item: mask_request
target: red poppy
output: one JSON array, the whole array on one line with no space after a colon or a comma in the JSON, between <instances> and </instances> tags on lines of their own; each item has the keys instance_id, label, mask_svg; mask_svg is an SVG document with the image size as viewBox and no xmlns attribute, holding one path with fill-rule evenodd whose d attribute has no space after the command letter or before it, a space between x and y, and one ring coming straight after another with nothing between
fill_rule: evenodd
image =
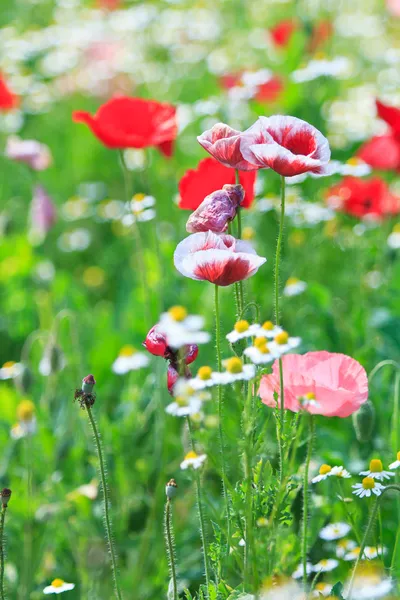
<instances>
[{"instance_id":1,"label":"red poppy","mask_svg":"<svg viewBox=\"0 0 400 600\"><path fill-rule=\"evenodd\" d=\"M400 213L400 198L392 194L386 182L378 177L367 180L353 177L345 177L340 183L332 187L328 192L327 201L329 205L338 210L359 218L368 217L378 219Z\"/></svg>"},{"instance_id":2,"label":"red poppy","mask_svg":"<svg viewBox=\"0 0 400 600\"><path fill-rule=\"evenodd\" d=\"M241 81L242 73L228 73L224 75L223 75L219 78L219 82L222 88L228 90L239 85L241 85Z\"/></svg>"},{"instance_id":3,"label":"red poppy","mask_svg":"<svg viewBox=\"0 0 400 600\"><path fill-rule=\"evenodd\" d=\"M263 103L272 103L278 100L284 89L284 85L282 79L278 76L273 75L270 80L258 86L258 89L255 98L258 102Z\"/></svg>"},{"instance_id":4,"label":"red poppy","mask_svg":"<svg viewBox=\"0 0 400 600\"><path fill-rule=\"evenodd\" d=\"M328 20L322 20L314 25L312 31L311 38L309 44L309 51L314 52L328 40L332 37L334 30L332 21Z\"/></svg>"},{"instance_id":5,"label":"red poppy","mask_svg":"<svg viewBox=\"0 0 400 600\"><path fill-rule=\"evenodd\" d=\"M226 167L213 158L209 157L200 161L196 169L189 169L181 179L179 183L179 192L180 196L179 205L180 209L196 210L203 201L205 197L214 192L221 189L226 184L235 184L235 170L231 168ZM244 208L249 208L254 200L254 188L256 176L256 171L239 171L239 177L240 183L243 187L245 191L245 197L241 206Z\"/></svg>"},{"instance_id":6,"label":"red poppy","mask_svg":"<svg viewBox=\"0 0 400 600\"><path fill-rule=\"evenodd\" d=\"M5 111L10 110L14 108L19 105L19 100L17 96L11 92L6 83L2 75L0 73L0 109Z\"/></svg>"},{"instance_id":7,"label":"red poppy","mask_svg":"<svg viewBox=\"0 0 400 600\"><path fill-rule=\"evenodd\" d=\"M400 138L400 109L384 104L378 100L376 100L376 104L377 112L378 116L388 124L392 131L395 136Z\"/></svg>"},{"instance_id":8,"label":"red poppy","mask_svg":"<svg viewBox=\"0 0 400 600\"><path fill-rule=\"evenodd\" d=\"M380 136L375 136L370 140L363 144L357 152L357 156L372 167L377 169L400 170L400 109L386 105L376 100L377 115L389 125L390 130L387 134Z\"/></svg>"},{"instance_id":9,"label":"red poppy","mask_svg":"<svg viewBox=\"0 0 400 600\"><path fill-rule=\"evenodd\" d=\"M121 0L96 0L96 6L101 9L107 10L111 10L110 11L119 9L121 6Z\"/></svg>"},{"instance_id":10,"label":"red poppy","mask_svg":"<svg viewBox=\"0 0 400 600\"><path fill-rule=\"evenodd\" d=\"M271 29L270 30L270 34L273 41L276 46L281 47L285 47L288 45L293 34L298 28L296 22L290 19L288 19L280 22Z\"/></svg>"},{"instance_id":11,"label":"red poppy","mask_svg":"<svg viewBox=\"0 0 400 600\"><path fill-rule=\"evenodd\" d=\"M150 100L121 96L112 99L102 105L94 116L84 111L74 111L73 116L73 121L86 123L98 139L106 146L110 148L143 148L155 145L165 156L170 157L173 151L173 143L177 135L177 129L176 108L172 105Z\"/></svg>"}]
</instances>

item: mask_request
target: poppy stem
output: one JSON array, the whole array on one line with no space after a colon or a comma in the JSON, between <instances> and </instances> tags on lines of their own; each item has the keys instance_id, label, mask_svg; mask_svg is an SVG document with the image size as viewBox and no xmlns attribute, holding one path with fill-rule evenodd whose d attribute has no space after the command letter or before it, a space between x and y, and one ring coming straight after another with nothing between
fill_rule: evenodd
<instances>
[{"instance_id":1,"label":"poppy stem","mask_svg":"<svg viewBox=\"0 0 400 600\"><path fill-rule=\"evenodd\" d=\"M106 467L102 451L100 437L96 423L92 412L90 406L86 405L87 413L94 437L98 457L100 474L103 493L103 499L104 521L109 552L111 560L112 571L114 582L114 589L117 600L122 600L122 597L118 581L117 572L117 562L113 539L109 500L109 492L106 475Z\"/></svg>"},{"instance_id":2,"label":"poppy stem","mask_svg":"<svg viewBox=\"0 0 400 600\"><path fill-rule=\"evenodd\" d=\"M3 505L1 509L0 518L0 590L1 600L5 600L4 583L4 570L5 562L4 539L4 529L5 517L7 506Z\"/></svg>"},{"instance_id":3,"label":"poppy stem","mask_svg":"<svg viewBox=\"0 0 400 600\"><path fill-rule=\"evenodd\" d=\"M309 496L309 468L312 455L315 430L315 423L314 416L310 414L309 425L309 434L307 454L304 471L303 488L303 512L302 533L301 554L303 570L303 584L305 589L307 583L307 559L308 537L308 530L309 510L308 506Z\"/></svg>"},{"instance_id":4,"label":"poppy stem","mask_svg":"<svg viewBox=\"0 0 400 600\"><path fill-rule=\"evenodd\" d=\"M230 548L230 539L231 535L230 524L230 514L229 499L226 484L226 469L224 449L224 437L222 424L223 418L223 392L222 385L217 385L218 397L218 425L221 459L222 489L225 502L225 506L227 525L227 555L229 554ZM216 284L214 288L215 292L214 298L215 310L216 343L217 364L218 370L220 373L222 369L220 338L221 335L220 326L219 295L219 288Z\"/></svg>"},{"instance_id":5,"label":"poppy stem","mask_svg":"<svg viewBox=\"0 0 400 600\"><path fill-rule=\"evenodd\" d=\"M238 281L240 282L235 283L235 287L237 295L237 305L238 319L241 319L243 314L244 308L244 296L243 281ZM242 207L238 206L237 211L237 236L240 240L242 236L242 223L241 208ZM235 183L240 186L240 179L239 170L235 168Z\"/></svg>"},{"instance_id":6,"label":"poppy stem","mask_svg":"<svg viewBox=\"0 0 400 600\"><path fill-rule=\"evenodd\" d=\"M200 476L196 468L194 471L195 477L197 502L201 536L205 576L207 592L206 593L206 598L209 599L209 587L210 579L209 575L208 558L204 516L203 509ZM195 444L193 434L192 424L190 420L190 416L187 416L187 423L189 431L192 451L196 452L195 448Z\"/></svg>"},{"instance_id":7,"label":"poppy stem","mask_svg":"<svg viewBox=\"0 0 400 600\"><path fill-rule=\"evenodd\" d=\"M275 292L275 321L277 326L279 326L280 318L280 308L279 304L280 288L280 261L283 238L285 210L285 177L281 175L281 204L279 228L275 258L274 282ZM280 403L279 407L280 411L280 424L278 430L278 442L280 449L279 453L281 458L280 463L280 484L282 484L284 473L284 466L283 462L284 450L283 446L284 444L284 389L283 366L282 359L280 356L279 361L280 395Z\"/></svg>"},{"instance_id":8,"label":"poppy stem","mask_svg":"<svg viewBox=\"0 0 400 600\"><path fill-rule=\"evenodd\" d=\"M171 516L172 518L172 506L170 498L167 498L165 513L165 531L167 547L167 551L171 573L171 578L173 586L173 593L172 600L178 600L177 582L175 562L175 557L174 540Z\"/></svg>"}]
</instances>

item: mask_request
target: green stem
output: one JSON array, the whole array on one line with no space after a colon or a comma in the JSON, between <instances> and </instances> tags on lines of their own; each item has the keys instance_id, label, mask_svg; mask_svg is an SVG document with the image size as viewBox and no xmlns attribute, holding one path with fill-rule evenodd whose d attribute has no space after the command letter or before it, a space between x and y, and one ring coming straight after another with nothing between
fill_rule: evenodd
<instances>
[{"instance_id":1,"label":"green stem","mask_svg":"<svg viewBox=\"0 0 400 600\"><path fill-rule=\"evenodd\" d=\"M209 575L208 558L206 538L205 529L205 523L203 509L201 490L201 484L199 475L198 470L195 470L196 492L198 509L202 544L206 585L207 590L206 597L208 600L209 596L209 587L210 579ZM187 421L190 437L192 452L196 452L195 448L195 444L193 435L192 424L188 415Z\"/></svg>"},{"instance_id":2,"label":"green stem","mask_svg":"<svg viewBox=\"0 0 400 600\"><path fill-rule=\"evenodd\" d=\"M97 452L103 493L104 509L104 519L108 546L110 554L113 578L114 580L114 589L117 600L123 600L119 586L117 574L117 563L113 540L108 491L108 488L106 476L106 469L101 446L100 438L94 417L91 410L90 406L86 406L87 412L94 436Z\"/></svg>"},{"instance_id":3,"label":"green stem","mask_svg":"<svg viewBox=\"0 0 400 600\"><path fill-rule=\"evenodd\" d=\"M343 500L343 506L347 517L357 541L358 545L362 544L361 543L361 537L359 533L356 525L355 520L352 514L348 508L345 500L341 479L336 477L340 496Z\"/></svg>"},{"instance_id":4,"label":"green stem","mask_svg":"<svg viewBox=\"0 0 400 600\"><path fill-rule=\"evenodd\" d=\"M4 527L5 517L7 506L3 505L1 510L0 517L0 588L1 600L5 600L4 583L4 567L5 563L4 540Z\"/></svg>"},{"instance_id":5,"label":"green stem","mask_svg":"<svg viewBox=\"0 0 400 600\"><path fill-rule=\"evenodd\" d=\"M223 389L221 385L217 385L218 399L218 425L221 459L222 486L225 505L227 528L227 555L229 555L230 549L230 522L229 499L225 481L227 480L224 448L223 419ZM220 321L219 298L219 289L218 285L215 285L215 293L214 297L216 330L216 344L217 364L218 370L220 373L222 369L221 348L221 332Z\"/></svg>"},{"instance_id":6,"label":"green stem","mask_svg":"<svg viewBox=\"0 0 400 600\"><path fill-rule=\"evenodd\" d=\"M173 600L178 600L177 583L176 571L175 562L175 556L173 540L172 526L171 517L172 507L170 499L168 498L166 503L165 518L165 528L167 545L167 549L169 560L170 567L171 571L171 577L173 584Z\"/></svg>"},{"instance_id":7,"label":"green stem","mask_svg":"<svg viewBox=\"0 0 400 600\"><path fill-rule=\"evenodd\" d=\"M246 441L244 462L245 468L246 489L245 502L245 517L246 521L245 546L244 590L246 591L251 574L253 577L253 587L258 590L257 573L257 566L254 554L255 549L254 544L253 509L252 466L252 458L253 438L251 414L252 396L253 387L252 382L248 382L246 399L244 407L243 423L244 427L243 433Z\"/></svg>"},{"instance_id":8,"label":"green stem","mask_svg":"<svg viewBox=\"0 0 400 600\"><path fill-rule=\"evenodd\" d=\"M372 528L375 522L380 503L383 496L387 491L392 490L400 492L400 485L387 485L383 490L380 496L377 496L374 504L371 511L367 527L363 538L360 546L360 550L355 563L352 574L347 595L348 600L352 600L352 588L353 590L355 576L361 559L364 553L365 548Z\"/></svg>"},{"instance_id":9,"label":"green stem","mask_svg":"<svg viewBox=\"0 0 400 600\"><path fill-rule=\"evenodd\" d=\"M309 467L312 455L315 430L315 424L313 415L310 415L309 428L309 436L307 453L304 472L303 489L303 511L302 534L301 554L303 569L303 583L305 588L307 581L307 574L306 570L307 558L308 536L309 503L309 495L308 491L309 483Z\"/></svg>"},{"instance_id":10,"label":"green stem","mask_svg":"<svg viewBox=\"0 0 400 600\"><path fill-rule=\"evenodd\" d=\"M244 300L244 296L243 281L239 281L237 284L238 296L239 300L238 309L239 314L243 313ZM242 236L242 222L241 207L239 206L237 210L237 236L240 240ZM238 169L235 169L235 182L238 186L240 183L240 177Z\"/></svg>"}]
</instances>

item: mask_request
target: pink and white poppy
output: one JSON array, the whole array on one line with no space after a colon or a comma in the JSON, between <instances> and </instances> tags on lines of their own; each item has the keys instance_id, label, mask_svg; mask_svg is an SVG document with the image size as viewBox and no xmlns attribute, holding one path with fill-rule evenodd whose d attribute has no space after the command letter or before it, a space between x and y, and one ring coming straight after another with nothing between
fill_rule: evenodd
<instances>
[{"instance_id":1,"label":"pink and white poppy","mask_svg":"<svg viewBox=\"0 0 400 600\"><path fill-rule=\"evenodd\" d=\"M230 235L217 235L210 231L192 234L179 243L174 254L174 264L178 271L183 275L195 280L208 281L219 286L227 286L250 277L255 274L260 266L266 262L266 258L258 256L256 252L248 242L236 239Z\"/></svg>"},{"instance_id":2,"label":"pink and white poppy","mask_svg":"<svg viewBox=\"0 0 400 600\"><path fill-rule=\"evenodd\" d=\"M330 417L335 416L343 418L348 416L357 411L368 398L368 380L364 368L354 359L343 354L319 351L307 353L303 355L291 354L282 357L284 378L284 398L285 408L294 412L305 410L312 414L319 414ZM275 406L274 392L280 394L279 363L275 361L272 374L262 376L259 393L263 403L271 407ZM307 402L302 401L307 398Z\"/></svg>"},{"instance_id":3,"label":"pink and white poppy","mask_svg":"<svg viewBox=\"0 0 400 600\"><path fill-rule=\"evenodd\" d=\"M192 213L187 222L186 228L189 233L212 231L216 233L222 233L226 231L228 227L228 223L234 219L238 208L244 200L244 188L240 185L224 185L222 189L214 192L205 197L205 198L198 208Z\"/></svg>"},{"instance_id":4,"label":"pink and white poppy","mask_svg":"<svg viewBox=\"0 0 400 600\"><path fill-rule=\"evenodd\" d=\"M16 136L12 136L7 139L5 151L5 155L9 158L18 162L21 162L26 164L34 170L38 171L42 171L48 168L52 162L52 158L49 147L35 140L23 140Z\"/></svg>"},{"instance_id":5,"label":"pink and white poppy","mask_svg":"<svg viewBox=\"0 0 400 600\"><path fill-rule=\"evenodd\" d=\"M241 150L241 140L242 132L238 131L223 123L218 123L208 130L196 138L203 148L223 165L239 170L250 171L260 168L250 161L244 159Z\"/></svg>"},{"instance_id":6,"label":"pink and white poppy","mask_svg":"<svg viewBox=\"0 0 400 600\"><path fill-rule=\"evenodd\" d=\"M262 168L271 168L284 177L290 177L308 172L321 176L331 174L328 165L330 158L330 150L328 140L314 127L308 123L295 117L278 115L269 117L259 117L255 124L240 136L240 151L245 160Z\"/></svg>"}]
</instances>

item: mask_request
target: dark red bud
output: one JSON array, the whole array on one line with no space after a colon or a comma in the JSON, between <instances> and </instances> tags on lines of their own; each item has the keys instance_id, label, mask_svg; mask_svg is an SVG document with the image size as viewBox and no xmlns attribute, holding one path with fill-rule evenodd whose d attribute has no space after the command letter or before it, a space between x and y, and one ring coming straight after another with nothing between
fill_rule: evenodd
<instances>
[{"instance_id":1,"label":"dark red bud","mask_svg":"<svg viewBox=\"0 0 400 600\"><path fill-rule=\"evenodd\" d=\"M195 344L191 344L185 348L185 364L188 365L195 361L198 355L198 350L199 352L198 346Z\"/></svg>"},{"instance_id":2,"label":"dark red bud","mask_svg":"<svg viewBox=\"0 0 400 600\"><path fill-rule=\"evenodd\" d=\"M168 367L167 380L167 385L169 393L172 395L173 389L174 386L179 377L179 373L178 372L174 367L170 366Z\"/></svg>"},{"instance_id":3,"label":"dark red bud","mask_svg":"<svg viewBox=\"0 0 400 600\"><path fill-rule=\"evenodd\" d=\"M90 374L82 379L82 391L85 393L91 393L96 382L94 376Z\"/></svg>"},{"instance_id":4,"label":"dark red bud","mask_svg":"<svg viewBox=\"0 0 400 600\"><path fill-rule=\"evenodd\" d=\"M211 230L216 233L222 233L226 231L228 227L228 223L234 219L238 208L244 199L244 188L239 184L235 185L227 184L221 189L215 191L207 196L196 210L192 213L187 222L186 228L189 233L203 232Z\"/></svg>"},{"instance_id":5,"label":"dark red bud","mask_svg":"<svg viewBox=\"0 0 400 600\"><path fill-rule=\"evenodd\" d=\"M154 325L149 331L143 344L147 351L156 356L164 356L167 350L167 344L165 335L161 333L158 329L158 325Z\"/></svg>"}]
</instances>

